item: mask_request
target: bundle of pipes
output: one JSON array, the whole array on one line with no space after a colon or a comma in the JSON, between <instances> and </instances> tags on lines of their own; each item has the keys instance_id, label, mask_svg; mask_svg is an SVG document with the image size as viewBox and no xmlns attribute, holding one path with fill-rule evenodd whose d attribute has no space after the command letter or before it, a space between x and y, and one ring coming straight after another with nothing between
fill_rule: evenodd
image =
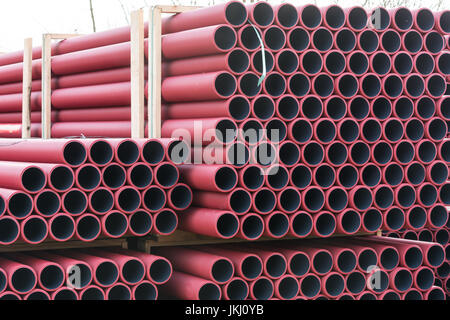
<instances>
[{"instance_id":1,"label":"bundle of pipes","mask_svg":"<svg viewBox=\"0 0 450 320\"><path fill-rule=\"evenodd\" d=\"M189 151L189 147L182 141L171 139L60 139L48 140L32 139L28 140L0 139L0 244L7 245L19 240L32 244L38 244L47 239L58 241L66 241L73 239L92 241L100 237L115 238L126 236L143 236L150 233L161 234L170 234L176 229L178 222L176 211L186 209L192 201L192 191L188 186L179 182L179 172L175 164L184 161L184 157Z\"/></svg>"},{"instance_id":2,"label":"bundle of pipes","mask_svg":"<svg viewBox=\"0 0 450 320\"><path fill-rule=\"evenodd\" d=\"M422 9L412 12L406 8L389 10L378 8L368 13L358 6L344 10L335 5L319 9L312 4L297 8L288 3L272 6L265 2L257 2L242 10L242 4L230 3L179 14L165 20L163 28L167 33L162 40L163 71L162 94L164 119L161 132L164 137L181 136L193 145L192 159L195 164L180 165L184 181L195 190L193 207L180 216L180 229L222 238L240 237L253 240L265 235L276 239L288 234L301 238L310 235L328 237L335 233L354 234L359 231L373 232L380 228L392 231L407 227L407 215L425 212L431 224L435 214L445 220L448 214L445 204L446 191L439 197L438 190L448 190L450 140L446 139L450 97L443 95L447 87L446 78L450 73L450 51L445 49L443 34L450 33L450 11L435 13ZM368 26L371 14L380 17L380 24ZM204 27L201 19L206 21L217 25Z\"/></svg>"},{"instance_id":3,"label":"bundle of pipes","mask_svg":"<svg viewBox=\"0 0 450 320\"><path fill-rule=\"evenodd\" d=\"M156 254L166 257L173 264L174 272L170 280L160 288L161 297L184 299L217 299L242 300L293 299L310 300L314 299L347 300L423 300L445 300L445 292L434 285L435 279L432 268L443 266L445 255L442 245L424 242L372 236L370 237L336 238L332 241L327 239L293 241L263 242L256 244L245 244L239 243L214 246L175 247L154 249Z\"/></svg>"},{"instance_id":4,"label":"bundle of pipes","mask_svg":"<svg viewBox=\"0 0 450 320\"><path fill-rule=\"evenodd\" d=\"M156 300L158 296L158 287L168 281L172 274L172 264L164 257L118 248L103 249L61 250L48 252L44 251L23 253L4 254L0 255L0 300Z\"/></svg>"}]
</instances>

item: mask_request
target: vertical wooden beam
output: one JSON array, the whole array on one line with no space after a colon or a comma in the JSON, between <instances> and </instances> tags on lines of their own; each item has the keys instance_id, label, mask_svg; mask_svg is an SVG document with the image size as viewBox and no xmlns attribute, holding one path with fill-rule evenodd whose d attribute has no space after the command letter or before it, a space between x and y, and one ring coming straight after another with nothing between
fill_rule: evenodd
<instances>
[{"instance_id":1,"label":"vertical wooden beam","mask_svg":"<svg viewBox=\"0 0 450 320\"><path fill-rule=\"evenodd\" d=\"M149 34L151 41L148 46L149 50L148 52L149 62L148 66L149 74L148 81L152 81L148 86L149 90L148 99L149 102L148 111L149 138L161 138L161 58L161 9L157 6L153 6L150 11L149 24Z\"/></svg>"},{"instance_id":2,"label":"vertical wooden beam","mask_svg":"<svg viewBox=\"0 0 450 320\"><path fill-rule=\"evenodd\" d=\"M22 138L24 139L31 138L31 97L32 75L32 38L25 38L24 41L23 67L23 78L22 101Z\"/></svg>"},{"instance_id":3,"label":"vertical wooden beam","mask_svg":"<svg viewBox=\"0 0 450 320\"><path fill-rule=\"evenodd\" d=\"M42 55L42 92L41 121L42 139L51 139L51 46L52 34L43 34Z\"/></svg>"},{"instance_id":4,"label":"vertical wooden beam","mask_svg":"<svg viewBox=\"0 0 450 320\"><path fill-rule=\"evenodd\" d=\"M144 94L145 86L145 78L144 74L145 70L144 52L144 21L143 10L142 9L131 12L131 33L130 37L131 41L131 115L131 138L145 138L145 92Z\"/></svg>"}]
</instances>

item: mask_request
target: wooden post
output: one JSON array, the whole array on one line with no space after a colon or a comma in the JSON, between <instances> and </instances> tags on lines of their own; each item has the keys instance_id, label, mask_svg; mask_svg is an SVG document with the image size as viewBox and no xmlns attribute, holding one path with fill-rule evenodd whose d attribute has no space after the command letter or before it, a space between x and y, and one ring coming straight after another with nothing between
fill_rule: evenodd
<instances>
[{"instance_id":1,"label":"wooden post","mask_svg":"<svg viewBox=\"0 0 450 320\"><path fill-rule=\"evenodd\" d=\"M151 39L148 46L149 50L149 62L148 66L149 74L148 81L152 81L148 86L149 90L148 95L148 100L149 104L148 109L148 115L149 137L152 138L161 138L161 80L162 82L161 72L161 10L159 6L153 6L150 11L149 24L149 35Z\"/></svg>"},{"instance_id":2,"label":"wooden post","mask_svg":"<svg viewBox=\"0 0 450 320\"><path fill-rule=\"evenodd\" d=\"M24 139L31 138L31 97L32 75L32 38L25 38L24 41L23 67L23 78L22 101L22 138Z\"/></svg>"},{"instance_id":3,"label":"wooden post","mask_svg":"<svg viewBox=\"0 0 450 320\"><path fill-rule=\"evenodd\" d=\"M43 34L42 55L42 93L41 117L41 121L42 139L51 139L51 46L52 34Z\"/></svg>"},{"instance_id":4,"label":"wooden post","mask_svg":"<svg viewBox=\"0 0 450 320\"><path fill-rule=\"evenodd\" d=\"M144 21L143 10L142 9L131 12L131 33L130 37L131 43L131 68L130 66L131 74L131 138L145 138L145 101L144 97L145 83L145 78L144 74L145 70L144 51Z\"/></svg>"}]
</instances>

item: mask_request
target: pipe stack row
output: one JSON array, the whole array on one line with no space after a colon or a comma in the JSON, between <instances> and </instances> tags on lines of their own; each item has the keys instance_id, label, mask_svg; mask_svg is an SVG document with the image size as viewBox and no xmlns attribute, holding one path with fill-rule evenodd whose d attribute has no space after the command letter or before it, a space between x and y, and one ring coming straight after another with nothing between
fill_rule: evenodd
<instances>
[{"instance_id":1,"label":"pipe stack row","mask_svg":"<svg viewBox=\"0 0 450 320\"><path fill-rule=\"evenodd\" d=\"M172 274L172 266L168 260L159 256L118 248L113 249L96 249L45 251L22 253L1 254L0 259L0 300L157 300L159 286L167 282Z\"/></svg>"},{"instance_id":2,"label":"pipe stack row","mask_svg":"<svg viewBox=\"0 0 450 320\"><path fill-rule=\"evenodd\" d=\"M247 244L239 243L214 246L170 247L153 249L156 254L164 256L172 262L174 272L171 278L160 290L162 296L169 298L188 299L192 300L203 299L216 300L220 299L237 300L297 299L302 300L322 299L327 300L444 300L446 292L434 285L435 279L433 269L442 265L445 259L445 253L442 245L424 242L371 236L369 237L336 238L332 241L327 239L292 241L264 242L256 244Z\"/></svg>"},{"instance_id":3,"label":"pipe stack row","mask_svg":"<svg viewBox=\"0 0 450 320\"><path fill-rule=\"evenodd\" d=\"M115 238L126 236L143 236L150 233L161 234L170 234L176 229L178 221L176 211L186 209L192 201L192 192L189 186L179 183L179 172L175 164L182 161L189 148L184 142L171 139L144 139L140 140L122 139L86 139L28 140L0 139L0 243L4 245L12 244L18 240L37 245L47 239L58 241L67 241L71 239L86 241L92 241L100 237Z\"/></svg>"}]
</instances>

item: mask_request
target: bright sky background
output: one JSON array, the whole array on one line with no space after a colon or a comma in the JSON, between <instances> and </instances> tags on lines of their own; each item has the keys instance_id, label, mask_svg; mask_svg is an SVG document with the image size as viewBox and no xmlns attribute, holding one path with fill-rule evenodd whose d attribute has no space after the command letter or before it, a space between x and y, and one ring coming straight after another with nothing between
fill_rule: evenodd
<instances>
[{"instance_id":1,"label":"bright sky background","mask_svg":"<svg viewBox=\"0 0 450 320\"><path fill-rule=\"evenodd\" d=\"M0 53L23 49L23 39L27 37L33 37L33 45L40 45L43 33L92 33L92 25L89 7L89 0L0 0ZM92 0L97 29L99 31L126 25L131 10L156 4L208 5L213 3L226 2L224 0L98 0ZM300 0L288 0L288 2L298 5L312 2L321 6L331 3L337 3L344 7L367 1L373 3L389 4L394 3L408 3L408 7L418 7L421 2L431 6L443 1L445 7L450 8L450 0L315 0L306 1ZM282 0L269 0L270 3L285 2Z\"/></svg>"}]
</instances>

